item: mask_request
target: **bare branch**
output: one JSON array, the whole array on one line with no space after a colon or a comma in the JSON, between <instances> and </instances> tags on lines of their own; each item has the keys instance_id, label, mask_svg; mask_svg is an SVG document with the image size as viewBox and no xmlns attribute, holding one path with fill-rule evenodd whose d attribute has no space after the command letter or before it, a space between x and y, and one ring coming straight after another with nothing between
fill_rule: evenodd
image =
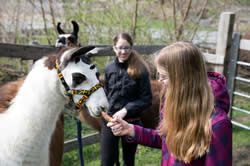
<instances>
[{"instance_id":1,"label":"bare branch","mask_svg":"<svg viewBox=\"0 0 250 166\"><path fill-rule=\"evenodd\" d=\"M192 0L189 0L187 6L187 7L183 15L182 16L182 20L180 24L177 29L176 39L179 40L182 38L184 30L184 24L188 17L190 9L191 9Z\"/></svg>"},{"instance_id":2,"label":"bare branch","mask_svg":"<svg viewBox=\"0 0 250 166\"><path fill-rule=\"evenodd\" d=\"M42 0L38 0L40 1L40 3L42 14L43 19L44 23L44 30L46 34L49 46L50 44L51 46L51 43L48 32L47 27L46 19L45 14L45 13L43 5L43 1Z\"/></svg>"},{"instance_id":3,"label":"bare branch","mask_svg":"<svg viewBox=\"0 0 250 166\"><path fill-rule=\"evenodd\" d=\"M47 1L49 2L50 14L51 14L52 22L55 32L57 33L57 30L55 17L54 13L53 4L52 0Z\"/></svg>"},{"instance_id":4,"label":"bare branch","mask_svg":"<svg viewBox=\"0 0 250 166\"><path fill-rule=\"evenodd\" d=\"M14 41L15 45L17 42L17 38L19 25L20 11L20 6L21 8L20 3L21 5L20 0L18 0L17 3L16 9L15 22L15 34Z\"/></svg>"},{"instance_id":5,"label":"bare branch","mask_svg":"<svg viewBox=\"0 0 250 166\"><path fill-rule=\"evenodd\" d=\"M204 12L207 5L208 0L205 0L203 7L201 10L199 17L194 28L193 33L190 40L192 41L194 37L196 34L197 30L199 26L200 20Z\"/></svg>"},{"instance_id":6,"label":"bare branch","mask_svg":"<svg viewBox=\"0 0 250 166\"><path fill-rule=\"evenodd\" d=\"M133 19L132 32L132 36L135 41L136 36L136 32L137 20L137 12L139 3L138 0L135 0L135 4L134 15Z\"/></svg>"},{"instance_id":7,"label":"bare branch","mask_svg":"<svg viewBox=\"0 0 250 166\"><path fill-rule=\"evenodd\" d=\"M189 12L191 8L192 0L189 0L188 5L184 14L184 16L182 20L183 25L186 20L189 14Z\"/></svg>"},{"instance_id":8,"label":"bare branch","mask_svg":"<svg viewBox=\"0 0 250 166\"><path fill-rule=\"evenodd\" d=\"M163 2L160 6L162 14L163 14L164 19L167 26L166 30L167 28L167 32L171 40L172 40L173 36L173 35L170 30L170 26L168 22L167 16L164 9L164 4Z\"/></svg>"},{"instance_id":9,"label":"bare branch","mask_svg":"<svg viewBox=\"0 0 250 166\"><path fill-rule=\"evenodd\" d=\"M177 20L176 15L176 11L175 0L171 0L172 4L173 20L174 22L174 31L176 36L177 31L176 26L176 20L177 22L176 18Z\"/></svg>"},{"instance_id":10,"label":"bare branch","mask_svg":"<svg viewBox=\"0 0 250 166\"><path fill-rule=\"evenodd\" d=\"M38 12L39 10L36 5L35 5L33 1L35 0L27 0L32 6L34 10L35 8Z\"/></svg>"}]
</instances>

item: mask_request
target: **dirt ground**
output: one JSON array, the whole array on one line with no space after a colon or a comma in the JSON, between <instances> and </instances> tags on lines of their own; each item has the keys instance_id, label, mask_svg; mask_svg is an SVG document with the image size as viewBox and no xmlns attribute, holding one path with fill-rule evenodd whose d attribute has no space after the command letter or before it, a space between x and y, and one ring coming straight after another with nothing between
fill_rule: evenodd
<instances>
[{"instance_id":1,"label":"dirt ground","mask_svg":"<svg viewBox=\"0 0 250 166\"><path fill-rule=\"evenodd\" d=\"M234 148L233 151L233 166L250 166L250 146L246 146L244 147Z\"/></svg>"}]
</instances>

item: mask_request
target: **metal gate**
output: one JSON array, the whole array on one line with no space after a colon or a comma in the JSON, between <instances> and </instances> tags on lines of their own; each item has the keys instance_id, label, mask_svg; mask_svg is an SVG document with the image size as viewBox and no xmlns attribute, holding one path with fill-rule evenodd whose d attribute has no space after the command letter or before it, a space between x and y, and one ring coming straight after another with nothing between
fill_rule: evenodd
<instances>
[{"instance_id":1,"label":"metal gate","mask_svg":"<svg viewBox=\"0 0 250 166\"><path fill-rule=\"evenodd\" d=\"M245 103L250 103L250 94L249 96L250 90L250 63L242 61L239 61L239 56L240 50L245 50L249 52L248 56L250 56L250 44L250 40L246 40L242 39L240 33L235 33L233 38L232 47L232 52L231 56L232 56L230 61L228 70L227 75L227 85L230 97L230 118L232 119L232 123L235 125L245 129L250 130L250 126L247 125L233 119L232 115L234 111L242 112L244 115L249 116L250 114L249 107L247 107L247 109L243 108L239 108L235 102L237 100L235 99L240 97ZM241 69L243 68L245 69L247 73L245 77L239 76L237 74L237 70ZM240 88L236 88L236 82L238 82L243 83L246 87L245 89L241 90L238 89ZM250 121L250 119L247 120Z\"/></svg>"}]
</instances>

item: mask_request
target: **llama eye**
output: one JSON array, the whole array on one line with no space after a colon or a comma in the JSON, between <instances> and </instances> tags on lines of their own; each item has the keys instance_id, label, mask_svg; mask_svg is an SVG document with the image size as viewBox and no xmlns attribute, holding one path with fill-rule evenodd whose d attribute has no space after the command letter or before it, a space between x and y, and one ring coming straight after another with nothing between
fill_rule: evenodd
<instances>
[{"instance_id":1,"label":"llama eye","mask_svg":"<svg viewBox=\"0 0 250 166\"><path fill-rule=\"evenodd\" d=\"M72 79L73 87L75 87L80 84L86 80L87 80L86 76L80 73L73 73L72 75Z\"/></svg>"},{"instance_id":2,"label":"llama eye","mask_svg":"<svg viewBox=\"0 0 250 166\"><path fill-rule=\"evenodd\" d=\"M66 42L66 41L65 37L62 37L58 39L58 42L61 43L65 44Z\"/></svg>"},{"instance_id":3,"label":"llama eye","mask_svg":"<svg viewBox=\"0 0 250 166\"><path fill-rule=\"evenodd\" d=\"M96 67L95 66L93 63L90 67L91 71L92 70Z\"/></svg>"}]
</instances>

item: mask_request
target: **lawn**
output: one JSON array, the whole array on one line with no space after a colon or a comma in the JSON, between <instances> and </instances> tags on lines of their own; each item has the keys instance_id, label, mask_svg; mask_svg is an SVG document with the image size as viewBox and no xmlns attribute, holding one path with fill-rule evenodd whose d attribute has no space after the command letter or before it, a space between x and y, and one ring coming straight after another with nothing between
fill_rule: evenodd
<instances>
[{"instance_id":1,"label":"lawn","mask_svg":"<svg viewBox=\"0 0 250 166\"><path fill-rule=\"evenodd\" d=\"M233 126L233 134L232 132L233 140L233 165L238 166L250 166L250 132L245 129L240 128L236 126ZM161 162L161 150L152 148L146 147L139 145L136 154L136 166L159 166ZM84 158L84 162L86 166L95 166L100 165L100 143L90 145L83 148ZM64 154L63 161L63 166L79 166L80 164L78 153L78 150L74 150L74 151ZM65 140L76 137L76 125L75 121L68 117L65 117ZM83 124L83 136L94 132L89 125ZM238 120L241 113L235 113L233 114ZM245 123L249 125L250 120L249 117ZM121 154L120 159L121 163L122 163ZM120 147L120 154L122 153Z\"/></svg>"},{"instance_id":2,"label":"lawn","mask_svg":"<svg viewBox=\"0 0 250 166\"><path fill-rule=\"evenodd\" d=\"M136 166L159 166L161 162L161 150L159 149L155 149L139 145L137 149L136 156ZM84 164L87 166L95 166L100 165L100 143L95 144L84 147L83 148ZM76 137L77 133L75 120L70 117L66 116L65 117L65 122L64 120L65 126L65 140L71 139ZM78 154L78 150L76 148L76 150L64 154L63 159L63 166L79 166L80 162ZM81 125L83 126L82 134L85 135L92 133L97 131L92 130L91 127L86 124ZM120 155L120 160L122 164L122 160L121 156L123 155ZM122 154L121 147L120 149L120 154Z\"/></svg>"}]
</instances>

